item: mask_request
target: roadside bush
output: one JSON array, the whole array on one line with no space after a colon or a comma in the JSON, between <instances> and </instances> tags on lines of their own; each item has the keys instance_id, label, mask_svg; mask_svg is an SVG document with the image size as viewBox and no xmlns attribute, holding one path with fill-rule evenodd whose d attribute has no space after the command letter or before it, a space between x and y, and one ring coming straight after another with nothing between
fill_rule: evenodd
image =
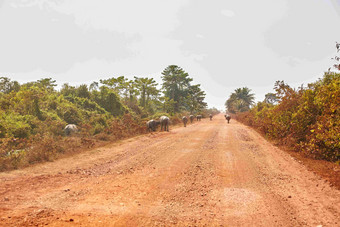
<instances>
[{"instance_id":1,"label":"roadside bush","mask_svg":"<svg viewBox=\"0 0 340 227\"><path fill-rule=\"evenodd\" d=\"M175 102L171 99L167 101L161 97L162 91L157 88L154 80L143 78L151 84L141 84L142 80L128 81L123 76L118 79L112 78L99 86L99 82L93 82L89 87L84 84L77 87L64 84L60 91L55 90L55 80L48 78L20 85L17 81L11 82L9 78L1 77L0 82L0 171L25 166L33 163L53 160L60 154L70 152L76 148L89 148L94 145L96 139L110 141L129 137L147 132L145 124L148 118L158 119L164 115L170 117L171 124L180 123L183 115L174 113ZM76 124L79 130L77 134L67 137L63 129L68 124ZM188 110L187 104L183 102L180 110ZM171 110L171 116L166 113L158 113L165 110ZM204 96L201 92L202 103Z\"/></svg>"},{"instance_id":2,"label":"roadside bush","mask_svg":"<svg viewBox=\"0 0 340 227\"><path fill-rule=\"evenodd\" d=\"M38 162L46 161L50 161L54 160L57 156L58 154L63 153L65 149L60 142L61 138L60 139L47 135L38 135L34 137L34 142L30 148L26 149L26 153L25 157L26 161L30 164Z\"/></svg>"},{"instance_id":3,"label":"roadside bush","mask_svg":"<svg viewBox=\"0 0 340 227\"><path fill-rule=\"evenodd\" d=\"M334 73L326 73L323 78L314 83L309 84L307 88L301 88L297 91L292 89L287 85L282 83L277 83L277 94L281 101L276 105L271 105L266 103L260 102L248 112L237 114L237 119L242 122L250 126L257 128L260 132L265 134L268 138L275 139L280 143L297 149L314 158L335 161L340 161L340 74Z\"/></svg>"},{"instance_id":4,"label":"roadside bush","mask_svg":"<svg viewBox=\"0 0 340 227\"><path fill-rule=\"evenodd\" d=\"M117 116L121 116L125 113L127 108L121 103L120 98L115 92L104 86L102 87L101 87L99 92L97 91L94 92L94 100L96 103L114 116L117 117Z\"/></svg>"},{"instance_id":5,"label":"roadside bush","mask_svg":"<svg viewBox=\"0 0 340 227\"><path fill-rule=\"evenodd\" d=\"M0 134L0 138L10 137L21 138L28 138L31 133L31 127L30 123L32 122L34 117L29 115L24 115L24 116L13 113L7 113L3 112L0 117L1 121L0 122L0 130L1 130Z\"/></svg>"},{"instance_id":6,"label":"roadside bush","mask_svg":"<svg viewBox=\"0 0 340 227\"><path fill-rule=\"evenodd\" d=\"M60 109L61 115L61 116L66 123L70 124L74 124L78 125L82 122L81 115L75 107L71 106L66 106L68 107L64 107L61 111Z\"/></svg>"}]
</instances>

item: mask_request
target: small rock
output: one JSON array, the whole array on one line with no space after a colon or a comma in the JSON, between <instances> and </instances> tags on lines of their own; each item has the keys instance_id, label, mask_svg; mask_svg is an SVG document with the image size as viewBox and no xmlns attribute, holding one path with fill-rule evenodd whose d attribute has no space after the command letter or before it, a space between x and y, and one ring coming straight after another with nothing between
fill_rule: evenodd
<instances>
[{"instance_id":1,"label":"small rock","mask_svg":"<svg viewBox=\"0 0 340 227\"><path fill-rule=\"evenodd\" d=\"M69 221L72 222L75 220L71 218Z\"/></svg>"},{"instance_id":2,"label":"small rock","mask_svg":"<svg viewBox=\"0 0 340 227\"><path fill-rule=\"evenodd\" d=\"M9 201L9 198L5 197L4 200L5 201Z\"/></svg>"},{"instance_id":3,"label":"small rock","mask_svg":"<svg viewBox=\"0 0 340 227\"><path fill-rule=\"evenodd\" d=\"M288 196L288 198L293 198L290 196Z\"/></svg>"}]
</instances>

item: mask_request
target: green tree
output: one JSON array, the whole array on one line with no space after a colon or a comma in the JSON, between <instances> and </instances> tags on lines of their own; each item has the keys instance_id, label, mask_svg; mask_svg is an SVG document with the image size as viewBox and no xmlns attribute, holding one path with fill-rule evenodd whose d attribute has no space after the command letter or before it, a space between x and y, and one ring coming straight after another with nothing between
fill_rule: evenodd
<instances>
[{"instance_id":1,"label":"green tree","mask_svg":"<svg viewBox=\"0 0 340 227\"><path fill-rule=\"evenodd\" d=\"M187 73L180 67L176 65L171 65L164 69L162 73L162 77L163 83L162 87L164 90L164 95L170 99L168 100L173 100L174 102L173 103L174 107L173 108L175 112L179 112L181 109L185 104L185 98L187 97L188 93L187 94L189 86L190 88L190 83L193 79L189 77L188 73Z\"/></svg>"},{"instance_id":2,"label":"green tree","mask_svg":"<svg viewBox=\"0 0 340 227\"><path fill-rule=\"evenodd\" d=\"M117 94L122 95L123 90L124 90L127 79L123 76L116 77L118 78L113 77L109 79L104 80L100 80L100 84L101 83L105 85L114 90Z\"/></svg>"},{"instance_id":3,"label":"green tree","mask_svg":"<svg viewBox=\"0 0 340 227\"><path fill-rule=\"evenodd\" d=\"M174 108L176 103L173 99L168 99L170 98L163 96L165 97L161 97L160 99L163 103L163 112L170 113L172 115L173 115L175 110Z\"/></svg>"},{"instance_id":4,"label":"green tree","mask_svg":"<svg viewBox=\"0 0 340 227\"><path fill-rule=\"evenodd\" d=\"M93 91L94 101L103 108L114 116L119 116L123 115L126 109L121 102L119 96L111 89L105 86L101 86L99 91Z\"/></svg>"},{"instance_id":5,"label":"green tree","mask_svg":"<svg viewBox=\"0 0 340 227\"><path fill-rule=\"evenodd\" d=\"M11 92L11 91L15 91L16 92L20 90L20 84L16 81L12 81L8 78L6 77L0 77L0 92L5 93L3 94L7 94Z\"/></svg>"},{"instance_id":6,"label":"green tree","mask_svg":"<svg viewBox=\"0 0 340 227\"><path fill-rule=\"evenodd\" d=\"M38 87L45 88L46 90L53 91L55 86L57 86L56 81L51 78L44 78L42 79L37 81L36 83Z\"/></svg>"},{"instance_id":7,"label":"green tree","mask_svg":"<svg viewBox=\"0 0 340 227\"><path fill-rule=\"evenodd\" d=\"M80 85L77 89L76 87L76 94L77 96L82 98L86 98L90 99L91 95L91 93L90 93L87 85L85 84Z\"/></svg>"},{"instance_id":8,"label":"green tree","mask_svg":"<svg viewBox=\"0 0 340 227\"><path fill-rule=\"evenodd\" d=\"M277 96L275 95L277 94L271 93L267 93L265 96L264 102L270 104L276 104L278 101L279 100Z\"/></svg>"},{"instance_id":9,"label":"green tree","mask_svg":"<svg viewBox=\"0 0 340 227\"><path fill-rule=\"evenodd\" d=\"M206 95L204 91L201 90L200 85L201 84L199 84L195 85L189 86L188 91L188 97L187 95L186 101L188 108L191 114L195 112L199 112L203 109L207 107L207 103L204 102L205 96Z\"/></svg>"},{"instance_id":10,"label":"green tree","mask_svg":"<svg viewBox=\"0 0 340 227\"><path fill-rule=\"evenodd\" d=\"M150 99L153 95L153 97L158 96L159 92L157 89L157 85L158 85L154 79L152 78L146 78L148 77L143 78L135 77L135 83L140 95L140 105L145 108L146 107L148 107Z\"/></svg>"},{"instance_id":11,"label":"green tree","mask_svg":"<svg viewBox=\"0 0 340 227\"><path fill-rule=\"evenodd\" d=\"M99 83L94 81L94 82L91 83L89 87L90 92L91 91L100 89L99 88Z\"/></svg>"},{"instance_id":12,"label":"green tree","mask_svg":"<svg viewBox=\"0 0 340 227\"><path fill-rule=\"evenodd\" d=\"M250 110L250 108L254 103L254 94L251 93L251 89L247 88L248 87L244 87L242 88L238 88L231 94L229 98L226 102L225 105L229 112L233 113L240 112L244 112Z\"/></svg>"},{"instance_id":13,"label":"green tree","mask_svg":"<svg viewBox=\"0 0 340 227\"><path fill-rule=\"evenodd\" d=\"M64 97L71 96L76 96L76 91L77 93L76 89L77 91L76 87L72 86L71 86L67 83L66 83L62 85L62 90L61 88L60 92Z\"/></svg>"},{"instance_id":14,"label":"green tree","mask_svg":"<svg viewBox=\"0 0 340 227\"><path fill-rule=\"evenodd\" d=\"M137 86L135 82L136 81L130 80L126 82L125 89L126 96L129 100L130 103L132 103L137 95L139 94L139 91L137 90Z\"/></svg>"}]
</instances>

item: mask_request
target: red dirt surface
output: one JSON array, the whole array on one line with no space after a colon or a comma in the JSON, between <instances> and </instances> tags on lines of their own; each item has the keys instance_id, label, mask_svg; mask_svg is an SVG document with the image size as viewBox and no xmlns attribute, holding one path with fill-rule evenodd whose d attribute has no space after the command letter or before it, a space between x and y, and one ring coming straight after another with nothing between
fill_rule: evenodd
<instances>
[{"instance_id":1,"label":"red dirt surface","mask_svg":"<svg viewBox=\"0 0 340 227\"><path fill-rule=\"evenodd\" d=\"M168 132L159 132L137 137L55 161L20 170L0 174L0 226L158 226L316 226L340 226L340 192L323 179L309 170L287 153L272 145L253 130L233 120L228 124L222 115L218 115L211 121L204 119L200 122L183 127L172 129Z\"/></svg>"}]
</instances>

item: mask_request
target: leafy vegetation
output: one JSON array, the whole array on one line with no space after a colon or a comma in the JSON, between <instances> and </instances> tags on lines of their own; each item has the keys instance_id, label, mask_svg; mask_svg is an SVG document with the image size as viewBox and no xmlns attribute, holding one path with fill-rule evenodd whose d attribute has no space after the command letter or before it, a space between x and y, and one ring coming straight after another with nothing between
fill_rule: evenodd
<instances>
[{"instance_id":1,"label":"leafy vegetation","mask_svg":"<svg viewBox=\"0 0 340 227\"><path fill-rule=\"evenodd\" d=\"M248 111L250 108L254 103L254 94L252 94L250 89L246 87L242 87L244 88L238 88L231 94L229 98L225 103L225 105L228 111L232 113L243 112Z\"/></svg>"},{"instance_id":2,"label":"leafy vegetation","mask_svg":"<svg viewBox=\"0 0 340 227\"><path fill-rule=\"evenodd\" d=\"M331 72L329 68L322 78L306 87L301 86L297 89L293 89L283 81L277 81L274 87L275 93L268 93L263 102L259 102L252 108L246 112L239 111L236 116L238 120L250 126L257 128L261 133L265 134L268 138L276 140L280 144L286 145L302 152L314 158L337 162L340 163L340 74L335 72ZM336 63L333 65L336 70L340 70L339 57L335 55L334 59ZM340 52L340 44L336 43L337 54Z\"/></svg>"},{"instance_id":3,"label":"leafy vegetation","mask_svg":"<svg viewBox=\"0 0 340 227\"><path fill-rule=\"evenodd\" d=\"M237 119L246 124L256 128L266 135L268 138L277 140L281 144L285 144L301 151L314 158L335 161L340 161L340 74L332 72L327 72L323 78L314 83L309 84L307 87L301 87L297 89L293 89L282 81L277 81L275 85L276 92L275 96L279 102L275 106L273 103L264 101L256 104L250 111L237 114Z\"/></svg>"},{"instance_id":4,"label":"leafy vegetation","mask_svg":"<svg viewBox=\"0 0 340 227\"><path fill-rule=\"evenodd\" d=\"M141 77L135 77L131 80L123 76L109 78L94 82L89 85L72 86L64 83L59 91L55 89L56 81L50 78L46 78L33 82L22 84L5 77L0 77L0 170L10 169L36 162L50 160L58 156L58 154L73 150L80 146L92 146L95 140L114 140L146 132L145 123L148 119L157 118L162 115L168 115L173 123L180 122L182 114L203 114L216 113L216 109L206 110L205 95L199 85L190 85L193 80L181 67L170 65L163 72L163 84L159 86L153 78ZM68 124L76 124L80 129L80 135L71 138L64 135L63 129Z\"/></svg>"},{"instance_id":5,"label":"leafy vegetation","mask_svg":"<svg viewBox=\"0 0 340 227\"><path fill-rule=\"evenodd\" d=\"M193 79L189 77L188 73L187 73L181 68L175 65L170 65L162 72L163 78L164 100L169 112L179 112L185 110L190 111L190 113L198 112L205 108L208 105L204 102L205 92L201 90L200 85L191 85L190 83Z\"/></svg>"}]
</instances>

